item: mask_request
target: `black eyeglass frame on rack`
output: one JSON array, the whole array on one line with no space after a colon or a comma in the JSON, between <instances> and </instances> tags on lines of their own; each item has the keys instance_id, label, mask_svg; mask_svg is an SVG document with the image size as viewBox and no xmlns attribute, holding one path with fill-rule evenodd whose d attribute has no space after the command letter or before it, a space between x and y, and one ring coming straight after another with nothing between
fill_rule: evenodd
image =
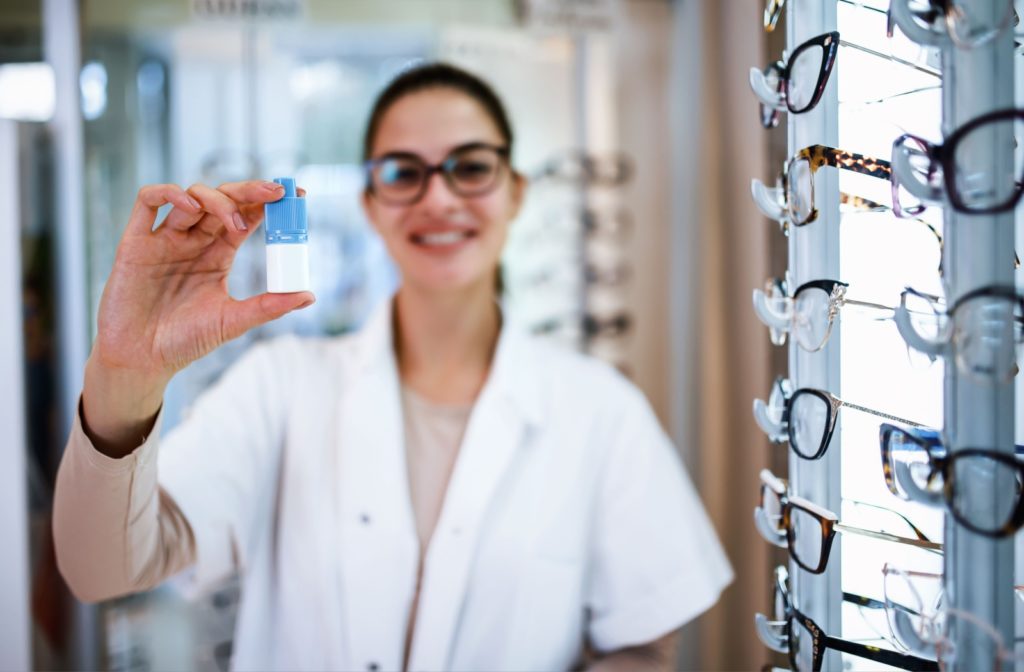
<instances>
[{"instance_id":1,"label":"black eyeglass frame on rack","mask_svg":"<svg viewBox=\"0 0 1024 672\"><path fill-rule=\"evenodd\" d=\"M840 32L832 31L812 38L798 45L785 61L781 59L771 64L763 70L766 80L771 76L775 81L775 89L791 114L800 114L810 111L818 104L824 92L834 65L840 40ZM805 52L816 47L822 48L822 56L817 77L811 97L807 103L798 108L793 102L790 89L792 66ZM761 123L766 128L774 128L779 122L779 111L761 102Z\"/></svg>"},{"instance_id":2,"label":"black eyeglass frame on rack","mask_svg":"<svg viewBox=\"0 0 1024 672\"><path fill-rule=\"evenodd\" d=\"M902 149L910 142L914 142L929 161L925 176L930 184L941 168L943 183L950 206L957 212L974 215L995 214L1012 210L1016 207L1024 190L1024 169L1014 182L1014 188L1007 198L997 204L986 207L975 207L966 202L957 185L956 153L961 142L973 132L987 125L1014 120L1024 122L1024 109L1003 109L984 114L960 126L941 144L932 143L914 134L904 133L893 141L892 150L894 154ZM898 183L893 181L894 198Z\"/></svg>"}]
</instances>

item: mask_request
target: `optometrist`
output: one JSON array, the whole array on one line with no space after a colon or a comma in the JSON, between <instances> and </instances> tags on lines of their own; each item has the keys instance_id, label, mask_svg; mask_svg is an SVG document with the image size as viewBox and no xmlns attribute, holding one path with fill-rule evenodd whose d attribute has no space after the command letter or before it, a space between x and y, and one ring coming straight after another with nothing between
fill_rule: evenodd
<instances>
[{"instance_id":1,"label":"optometrist","mask_svg":"<svg viewBox=\"0 0 1024 672\"><path fill-rule=\"evenodd\" d=\"M199 591L238 571L243 581L231 668L241 670L558 670L584 664L595 670L673 669L678 628L710 607L733 576L731 569L679 457L640 392L611 367L520 333L503 321L494 286L500 253L527 186L509 162L514 137L503 107L487 83L445 64L425 64L402 73L377 98L366 136L367 180L363 208L402 272L402 286L360 333L336 338L278 338L254 346L193 404L183 423L159 439L163 391L174 373L231 338L313 302L312 293L266 294L239 301L228 296L225 283L236 251L261 222L263 204L283 196L279 186L260 182L141 188L99 307L97 340L86 365L83 394L58 475L54 526L59 567L77 598L91 603L152 588L173 575ZM157 208L174 206L154 230Z\"/></svg>"}]
</instances>

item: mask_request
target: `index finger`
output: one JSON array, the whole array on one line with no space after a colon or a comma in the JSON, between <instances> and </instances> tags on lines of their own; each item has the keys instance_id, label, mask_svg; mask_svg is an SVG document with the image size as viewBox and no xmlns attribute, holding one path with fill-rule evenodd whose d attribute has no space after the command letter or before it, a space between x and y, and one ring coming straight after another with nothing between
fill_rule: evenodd
<instances>
[{"instance_id":1,"label":"index finger","mask_svg":"<svg viewBox=\"0 0 1024 672\"><path fill-rule=\"evenodd\" d=\"M279 200L284 194L284 187L278 183L260 180L251 180L247 181L233 182L221 184L217 189L229 197L237 203L265 203Z\"/></svg>"},{"instance_id":2,"label":"index finger","mask_svg":"<svg viewBox=\"0 0 1024 672\"><path fill-rule=\"evenodd\" d=\"M153 230L159 208L167 204L173 204L175 208L180 208L191 216L195 216L202 212L201 205L182 188L175 184L152 184L143 186L139 191L131 213L128 226L126 231L134 235L149 235Z\"/></svg>"}]
</instances>

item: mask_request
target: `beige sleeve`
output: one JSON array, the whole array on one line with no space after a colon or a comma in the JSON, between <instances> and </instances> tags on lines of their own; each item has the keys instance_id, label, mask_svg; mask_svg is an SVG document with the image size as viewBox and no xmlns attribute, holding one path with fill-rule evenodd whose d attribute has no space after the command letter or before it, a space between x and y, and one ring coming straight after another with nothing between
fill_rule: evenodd
<instances>
[{"instance_id":1,"label":"beige sleeve","mask_svg":"<svg viewBox=\"0 0 1024 672\"><path fill-rule=\"evenodd\" d=\"M150 436L130 454L120 459L111 458L97 451L81 427L81 399L60 465L55 488L53 526L58 567L76 597L85 602L95 602L149 589L196 562L195 542L189 523L175 502L157 483L157 449L163 410L159 413Z\"/></svg>"}]
</instances>

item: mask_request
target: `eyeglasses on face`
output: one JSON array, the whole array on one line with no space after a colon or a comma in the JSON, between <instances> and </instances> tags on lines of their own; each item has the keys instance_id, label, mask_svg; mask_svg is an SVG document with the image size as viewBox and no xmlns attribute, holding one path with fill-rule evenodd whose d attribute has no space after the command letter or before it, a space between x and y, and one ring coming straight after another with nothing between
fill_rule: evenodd
<instances>
[{"instance_id":1,"label":"eyeglasses on face","mask_svg":"<svg viewBox=\"0 0 1024 672\"><path fill-rule=\"evenodd\" d=\"M932 357L951 353L959 370L965 375L979 382L1008 382L1018 373L1017 348L1024 339L1024 299L1013 286L988 285L963 294L947 312L939 298L907 287L901 294L901 300L894 317L905 340L913 347Z\"/></svg>"},{"instance_id":2,"label":"eyeglasses on face","mask_svg":"<svg viewBox=\"0 0 1024 672\"><path fill-rule=\"evenodd\" d=\"M815 280L802 284L791 297L779 292L780 287L774 284L767 288L770 294L758 289L754 289L753 300L755 311L763 323L778 332L785 333L792 333L797 344L806 351L816 352L824 348L832 332L837 315L842 307L848 305L883 311L893 313L895 308L879 304L852 299L847 296L848 283L832 280Z\"/></svg>"},{"instance_id":3,"label":"eyeglasses on face","mask_svg":"<svg viewBox=\"0 0 1024 672\"><path fill-rule=\"evenodd\" d=\"M411 205L420 200L426 192L431 176L435 173L440 173L451 192L461 197L471 198L485 195L493 191L500 183L508 168L508 148L483 143L470 143L456 148L439 164L431 165L418 155L407 152L392 152L365 162L368 192L375 198L388 205Z\"/></svg>"},{"instance_id":4,"label":"eyeglasses on face","mask_svg":"<svg viewBox=\"0 0 1024 672\"><path fill-rule=\"evenodd\" d=\"M915 536L911 538L842 523L834 513L804 498L788 495L786 482L765 469L761 473L761 491L760 506L754 511L758 529L762 535L771 534L766 540L778 546L780 537L785 534L786 545L794 561L808 572L819 574L825 571L833 542L836 533L864 536L888 542L912 546L930 551L942 552L942 544L933 542L903 515L885 508L864 504L890 513L911 529Z\"/></svg>"},{"instance_id":5,"label":"eyeglasses on face","mask_svg":"<svg viewBox=\"0 0 1024 672\"><path fill-rule=\"evenodd\" d=\"M774 383L767 404L759 399L754 400L753 409L756 422L773 442L779 443L788 440L790 446L799 457L810 460L818 459L824 455L830 443L838 418L839 409L844 406L879 417L883 419L912 426L921 426L920 424L869 408L841 400L827 391L813 388L803 388L793 391L791 381L780 376Z\"/></svg>"},{"instance_id":6,"label":"eyeglasses on face","mask_svg":"<svg viewBox=\"0 0 1024 672\"><path fill-rule=\"evenodd\" d=\"M788 571L783 564L775 568L773 592L774 618L770 620L762 614L755 614L755 626L757 634L763 644L774 651L785 654L789 654L789 632L793 608L790 593ZM903 611L913 614L909 608L894 602L889 603L844 591L842 595L843 602L854 605L862 611L873 611L899 613ZM887 634L878 633L880 637L888 640L898 647L909 648L903 641L897 638L891 632ZM872 650L880 650L875 647L866 647Z\"/></svg>"},{"instance_id":7,"label":"eyeglasses on face","mask_svg":"<svg viewBox=\"0 0 1024 672\"><path fill-rule=\"evenodd\" d=\"M1015 209L1024 188L1024 167L1020 153L1024 149L1016 144L1015 139L1024 138L1024 109L1008 109L991 112L976 118L959 127L940 145L908 133L899 136L892 145L893 160L906 161L913 172L926 187L942 187L949 203L957 212L978 215L1005 212ZM920 212L924 206L897 204L899 211ZM898 189L903 185L898 174L893 189L895 198L899 201Z\"/></svg>"},{"instance_id":8,"label":"eyeglasses on face","mask_svg":"<svg viewBox=\"0 0 1024 672\"><path fill-rule=\"evenodd\" d=\"M786 163L783 178L783 184L789 220L793 225L799 226L817 220L818 212L814 204L814 175L822 166L829 166L875 177L886 180L890 180L891 168L888 161L821 145L812 145L801 150Z\"/></svg>"},{"instance_id":9,"label":"eyeglasses on face","mask_svg":"<svg viewBox=\"0 0 1024 672\"><path fill-rule=\"evenodd\" d=\"M751 87L761 102L761 119L763 127L770 128L778 124L778 111L787 110L793 114L805 113L815 107L823 94L833 67L839 43L839 33L834 31L814 37L797 46L790 57L782 59L762 70L752 68L750 74Z\"/></svg>"},{"instance_id":10,"label":"eyeglasses on face","mask_svg":"<svg viewBox=\"0 0 1024 672\"><path fill-rule=\"evenodd\" d=\"M892 494L903 499L912 499L904 488L908 486L929 494L941 494L942 500L952 516L959 524L980 535L996 538L1011 536L1024 526L1024 462L1020 458L1024 453L1024 446L1015 446L1014 454L979 448L964 448L948 454L938 431L919 428L907 428L885 423L880 426L880 447L885 484ZM963 477L989 484L987 496L967 498L960 488ZM906 465L906 476L910 483L896 476L898 465Z\"/></svg>"},{"instance_id":11,"label":"eyeglasses on face","mask_svg":"<svg viewBox=\"0 0 1024 672\"><path fill-rule=\"evenodd\" d=\"M890 0L887 22L887 36L892 37L896 24L911 39L921 44L938 45L944 36L961 49L971 49L987 44L1009 27L1018 23L1019 19L1012 0L995 0L994 6L996 10L990 16L969 7L963 0Z\"/></svg>"}]
</instances>

